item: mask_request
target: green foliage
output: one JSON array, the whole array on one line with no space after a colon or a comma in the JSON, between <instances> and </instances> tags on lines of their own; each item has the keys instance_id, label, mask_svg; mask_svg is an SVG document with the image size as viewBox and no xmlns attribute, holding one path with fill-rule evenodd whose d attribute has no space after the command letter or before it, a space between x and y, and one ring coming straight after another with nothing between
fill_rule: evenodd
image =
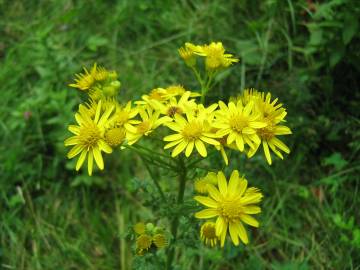
<instances>
[{"instance_id":1,"label":"green foliage","mask_svg":"<svg viewBox=\"0 0 360 270\"><path fill-rule=\"evenodd\" d=\"M0 111L0 218L0 269L129 269L151 269L152 265L162 265L162 252L142 257L133 257L133 239L126 238L128 227L140 220L164 223L157 216L165 217L173 214L157 207L156 189L141 160L125 151L106 159L107 170L91 178L82 173L72 171L74 161L67 161L63 141L68 135L65 126L73 121L73 111L80 100L78 93L67 86L83 66L89 66L95 61L119 72L124 95L137 98L152 88L180 82L190 89L195 87L187 70L176 55L177 48L185 42L204 43L221 40L230 52L240 57L241 61L231 69L231 77L227 72L220 74L210 100L237 95L245 87L255 87L272 92L288 108L290 125L295 134L287 141L293 152L281 163L277 159L269 169L261 157L257 157L259 166L253 166L241 157L234 158L229 169L246 170L248 178L265 193L260 229L251 232L250 245L237 248L226 246L225 250L205 248L197 238L176 244L187 251L179 256L179 269L354 269L360 265L359 190L360 113L359 68L359 8L356 0L298 1L219 1L26 1L0 1L0 76L1 88ZM198 230L195 220L180 220L181 231L194 236ZM196 205L186 201L186 213L192 213ZM158 177L169 180L173 177L164 169ZM214 158L205 167L215 164L221 169L221 160ZM192 183L187 183L187 195L192 195ZM166 193L166 198L170 203L176 200ZM147 208L157 209L151 213Z\"/></svg>"}]
</instances>

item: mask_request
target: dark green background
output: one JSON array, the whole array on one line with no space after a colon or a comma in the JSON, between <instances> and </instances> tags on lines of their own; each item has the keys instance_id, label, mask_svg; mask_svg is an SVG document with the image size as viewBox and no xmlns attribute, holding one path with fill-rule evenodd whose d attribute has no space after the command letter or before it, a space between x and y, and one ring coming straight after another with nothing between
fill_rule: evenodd
<instances>
[{"instance_id":1,"label":"dark green background","mask_svg":"<svg viewBox=\"0 0 360 270\"><path fill-rule=\"evenodd\" d=\"M360 266L359 163L360 136L359 93L359 6L357 0L302 1L298 0L196 1L38 1L0 0L0 261L0 269L118 269L130 267L133 242L127 235L131 225L141 219L157 221L149 210L155 199L146 195L154 189L138 157L126 151L106 158L106 171L92 177L74 172L74 161L67 161L63 140L69 136L67 125L73 122L73 113L83 98L79 92L66 86L83 66L91 66L94 61L118 72L122 83L121 100L137 99L152 88L180 83L189 89L196 89L196 82L177 54L177 48L187 41L201 44L213 41L222 41L227 49L240 58L240 63L224 73L208 101L225 100L230 96L240 94L243 87L253 87L274 93L288 110L287 122L294 134L283 139L293 151L284 161L276 160L270 168L261 155L251 160L233 157L234 161L228 171L237 168L246 174L252 184L262 189L265 195L260 229L250 230L251 242L247 247L226 247L225 251L205 249L194 236L194 231L188 231L188 241L178 242L179 247L186 250L180 255L178 269L356 269ZM163 254L147 256L133 261L134 269L161 269ZM187 195L191 197L190 180ZM183 229L190 225L183 221Z\"/></svg>"}]
</instances>

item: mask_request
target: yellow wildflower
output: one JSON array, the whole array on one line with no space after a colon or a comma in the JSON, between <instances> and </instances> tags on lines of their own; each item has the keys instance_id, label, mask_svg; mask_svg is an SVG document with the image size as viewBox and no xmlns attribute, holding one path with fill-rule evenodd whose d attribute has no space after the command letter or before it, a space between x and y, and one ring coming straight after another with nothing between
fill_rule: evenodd
<instances>
[{"instance_id":1,"label":"yellow wildflower","mask_svg":"<svg viewBox=\"0 0 360 270\"><path fill-rule=\"evenodd\" d=\"M144 234L146 229L145 224L143 222L140 222L136 223L133 227L133 228L135 232L135 233L140 234Z\"/></svg>"},{"instance_id":2,"label":"yellow wildflower","mask_svg":"<svg viewBox=\"0 0 360 270\"><path fill-rule=\"evenodd\" d=\"M238 149L241 153L244 149L244 145L247 144L252 148L255 148L255 145L260 143L260 139L256 133L256 129L262 128L268 125L260 120L260 115L253 112L254 103L250 102L244 107L240 99L236 104L232 102L229 102L228 106L220 100L219 104L220 108L216 113L216 119L213 124L214 127L219 129L216 134L220 136L218 137L223 137L227 135L227 144L229 145L235 142Z\"/></svg>"},{"instance_id":3,"label":"yellow wildflower","mask_svg":"<svg viewBox=\"0 0 360 270\"><path fill-rule=\"evenodd\" d=\"M128 144L131 145L137 142L141 137L150 135L156 128L165 123L173 120L169 117L163 117L159 119L160 113L159 111L155 111L150 108L139 108L139 114L142 120L135 120L131 123L125 123L124 127L126 128L127 134Z\"/></svg>"},{"instance_id":4,"label":"yellow wildflower","mask_svg":"<svg viewBox=\"0 0 360 270\"><path fill-rule=\"evenodd\" d=\"M216 232L216 236L220 237L222 248L224 245L228 230L232 241L236 246L239 245L239 238L244 244L248 244L248 237L245 229L243 223L247 224L254 227L259 227L259 222L250 215L262 212L259 206L254 205L260 202L263 196L259 190L255 188L247 188L248 183L246 179L240 178L237 170L234 170L231 175L229 183L222 172L218 172L217 176L218 180L218 188L211 185L208 186L209 196L195 196L194 199L208 208L200 211L195 214L195 217L201 219L206 219L217 218L215 224Z\"/></svg>"},{"instance_id":5,"label":"yellow wildflower","mask_svg":"<svg viewBox=\"0 0 360 270\"><path fill-rule=\"evenodd\" d=\"M232 54L226 54L222 43L220 42L212 42L208 45L200 46L194 49L194 53L200 56L206 57L205 61L206 67L209 70L214 70L222 68L225 68L229 66L233 63L235 63L239 61L236 57L235 59Z\"/></svg>"},{"instance_id":6,"label":"yellow wildflower","mask_svg":"<svg viewBox=\"0 0 360 270\"><path fill-rule=\"evenodd\" d=\"M77 88L83 91L86 91L92 87L95 82L94 74L96 73L96 65L95 63L90 72L84 67L84 73L76 74L75 75L75 83L69 84L70 88L71 87Z\"/></svg>"},{"instance_id":7,"label":"yellow wildflower","mask_svg":"<svg viewBox=\"0 0 360 270\"><path fill-rule=\"evenodd\" d=\"M202 194L207 194L207 185L212 184L212 185L216 185L217 183L217 177L216 173L210 172L204 177L202 177L196 180L195 179L194 187L195 191Z\"/></svg>"},{"instance_id":8,"label":"yellow wildflower","mask_svg":"<svg viewBox=\"0 0 360 270\"><path fill-rule=\"evenodd\" d=\"M173 123L168 123L166 124L169 128L178 133L164 137L164 141L169 142L169 143L165 145L164 149L175 147L172 153L172 157L176 157L178 155L183 151L185 151L185 156L188 157L190 156L195 146L199 154L203 157L207 157L207 152L204 142L213 145L217 145L220 143L213 138L218 137L213 133L209 132L210 123L204 119L200 119L189 113L186 115L186 119L180 115L176 114Z\"/></svg>"},{"instance_id":9,"label":"yellow wildflower","mask_svg":"<svg viewBox=\"0 0 360 270\"><path fill-rule=\"evenodd\" d=\"M70 159L80 154L79 158L76 165L76 170L78 171L88 156L88 171L89 175L92 175L93 167L93 158L100 170L104 170L104 164L101 152L110 153L112 152L112 148L105 142L104 137L105 129L109 117L113 110L113 107L109 108L101 115L101 102L100 100L96 107L96 112L94 118L84 109L75 114L75 118L79 126L73 125L69 125L69 131L76 135L65 140L65 146L74 146L69 152L67 156Z\"/></svg>"},{"instance_id":10,"label":"yellow wildflower","mask_svg":"<svg viewBox=\"0 0 360 270\"><path fill-rule=\"evenodd\" d=\"M216 228L215 223L211 221L207 221L201 226L200 233L201 240L204 241L205 245L209 245L212 247L216 246L219 239L219 238L216 234Z\"/></svg>"}]
</instances>

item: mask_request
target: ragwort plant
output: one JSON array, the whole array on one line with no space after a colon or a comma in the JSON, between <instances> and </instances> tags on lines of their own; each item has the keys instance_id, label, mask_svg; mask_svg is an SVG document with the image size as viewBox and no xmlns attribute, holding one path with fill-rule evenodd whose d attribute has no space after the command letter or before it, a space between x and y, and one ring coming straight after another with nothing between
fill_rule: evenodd
<instances>
[{"instance_id":1,"label":"ragwort plant","mask_svg":"<svg viewBox=\"0 0 360 270\"><path fill-rule=\"evenodd\" d=\"M80 105L75 115L76 124L70 125L68 129L74 135L65 140L65 146L72 146L67 155L70 159L77 157L76 170L80 170L86 162L88 174L92 175L95 163L100 170L104 169L103 153L111 154L116 150L124 150L129 149L139 155L147 165L152 164L172 171L178 176L177 205L183 205L186 181L192 181L190 172L195 170L195 165L203 161L212 153L221 155L226 166L232 161L228 156L229 151L241 152L251 159L262 148L267 162L271 166L273 159L271 151L282 160L284 153L288 154L290 150L278 137L291 134L291 130L283 124L287 113L284 107L268 93L246 88L240 96L231 98L229 102L219 101L213 104L206 104L206 94L213 89L215 76L239 61L235 56L225 52L222 42L212 42L207 45L196 45L187 43L177 51L187 66L193 73L200 86L200 92L190 91L179 85L153 89L140 100L124 102L118 95L121 85L117 73L94 64L92 68L76 75L75 82L69 85L88 94L88 100ZM228 178L223 171L209 171L194 181L194 191L198 194L192 198L202 206L194 215L199 221L199 240L212 248L223 247L228 236L234 246L250 243L244 224L254 227L259 227L259 222L252 216L261 212L260 203L264 196L258 188L249 186L249 181L237 170L233 170ZM166 247L166 268L171 269L174 263L175 255L174 244L178 239L179 218L185 213L178 213L169 218L169 232L151 223L138 222L133 228L136 255L140 256ZM162 203L161 207L168 208L167 200L158 178L152 177ZM153 145L160 140L164 149L154 149L146 147L140 142L144 140L154 141ZM171 180L175 185L176 179Z\"/></svg>"}]
</instances>

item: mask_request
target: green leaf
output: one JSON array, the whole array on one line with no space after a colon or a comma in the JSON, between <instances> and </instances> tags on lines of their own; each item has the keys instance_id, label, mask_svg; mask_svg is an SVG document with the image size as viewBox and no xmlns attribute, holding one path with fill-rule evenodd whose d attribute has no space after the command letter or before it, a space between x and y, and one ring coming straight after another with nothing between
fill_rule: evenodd
<instances>
[{"instance_id":1,"label":"green leaf","mask_svg":"<svg viewBox=\"0 0 360 270\"><path fill-rule=\"evenodd\" d=\"M344 28L342 34L342 38L345 45L349 43L355 35L357 33L358 29L359 23L357 18L351 14L347 13L345 16L344 24Z\"/></svg>"},{"instance_id":2,"label":"green leaf","mask_svg":"<svg viewBox=\"0 0 360 270\"><path fill-rule=\"evenodd\" d=\"M334 166L336 170L340 170L348 164L348 161L345 160L340 153L336 152L331 155L332 156L327 157L324 161L324 165L327 166L332 165L330 166Z\"/></svg>"},{"instance_id":3,"label":"green leaf","mask_svg":"<svg viewBox=\"0 0 360 270\"><path fill-rule=\"evenodd\" d=\"M100 36L92 36L88 39L87 44L87 46L90 50L95 51L97 51L99 47L102 47L108 44L108 39L105 38Z\"/></svg>"}]
</instances>

